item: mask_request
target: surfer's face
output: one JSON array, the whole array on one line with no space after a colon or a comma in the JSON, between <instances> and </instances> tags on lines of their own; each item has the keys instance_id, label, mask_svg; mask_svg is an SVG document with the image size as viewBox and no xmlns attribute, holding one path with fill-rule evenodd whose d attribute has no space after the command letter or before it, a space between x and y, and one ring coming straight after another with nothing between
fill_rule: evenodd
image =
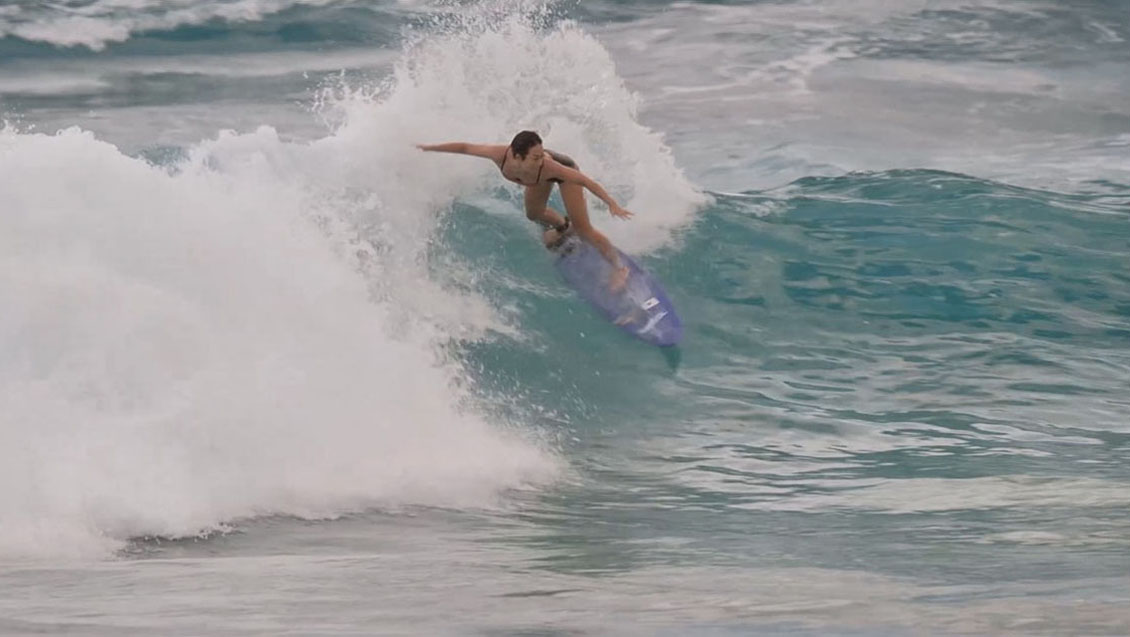
<instances>
[{"instance_id":1,"label":"surfer's face","mask_svg":"<svg viewBox=\"0 0 1130 637\"><path fill-rule=\"evenodd\" d=\"M538 144L530 147L525 158L515 157L523 167L536 167L544 160L545 152L542 145Z\"/></svg>"}]
</instances>

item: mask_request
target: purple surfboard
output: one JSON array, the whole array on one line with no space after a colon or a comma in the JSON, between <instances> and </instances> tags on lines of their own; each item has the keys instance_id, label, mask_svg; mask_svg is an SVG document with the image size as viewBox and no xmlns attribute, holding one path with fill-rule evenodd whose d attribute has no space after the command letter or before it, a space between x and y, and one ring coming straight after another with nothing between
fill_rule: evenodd
<instances>
[{"instance_id":1,"label":"purple surfboard","mask_svg":"<svg viewBox=\"0 0 1130 637\"><path fill-rule=\"evenodd\" d=\"M625 287L617 293L609 289L609 278L612 273L612 267L596 248L572 233L559 245L550 250L557 256L554 265L568 284L573 288L606 319L637 338L656 346L667 347L677 345L682 337L682 325L673 305L660 284L631 258L618 251L621 260L628 266L630 271Z\"/></svg>"}]
</instances>

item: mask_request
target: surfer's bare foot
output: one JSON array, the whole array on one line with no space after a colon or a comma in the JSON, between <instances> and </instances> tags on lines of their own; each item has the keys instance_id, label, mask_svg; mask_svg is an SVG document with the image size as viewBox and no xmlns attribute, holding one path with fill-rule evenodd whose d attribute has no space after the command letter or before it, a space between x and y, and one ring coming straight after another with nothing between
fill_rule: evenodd
<instances>
[{"instance_id":1,"label":"surfer's bare foot","mask_svg":"<svg viewBox=\"0 0 1130 637\"><path fill-rule=\"evenodd\" d=\"M613 292L619 292L625 287L629 273L629 269L626 265L614 271L609 280L609 289Z\"/></svg>"},{"instance_id":2,"label":"surfer's bare foot","mask_svg":"<svg viewBox=\"0 0 1130 637\"><path fill-rule=\"evenodd\" d=\"M546 230L543 234L543 242L546 248L551 248L554 244L560 237L559 233L555 229L551 229Z\"/></svg>"}]
</instances>

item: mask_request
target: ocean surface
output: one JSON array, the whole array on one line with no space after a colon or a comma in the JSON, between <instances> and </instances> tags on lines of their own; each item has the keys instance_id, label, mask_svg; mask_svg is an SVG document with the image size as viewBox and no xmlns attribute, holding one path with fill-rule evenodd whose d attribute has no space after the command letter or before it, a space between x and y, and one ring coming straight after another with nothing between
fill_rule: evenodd
<instances>
[{"instance_id":1,"label":"ocean surface","mask_svg":"<svg viewBox=\"0 0 1130 637\"><path fill-rule=\"evenodd\" d=\"M139 635L1124 635L1130 633L1130 9L1123 0L426 1L395 0L6 0L0 17L0 634ZM567 153L637 216L616 221L590 196L594 223L664 282L687 327L679 350L660 350L631 339L602 320L560 281L522 209L522 192L482 159L418 152L413 144L458 141L504 143L524 127L539 130L550 148Z\"/></svg>"}]
</instances>

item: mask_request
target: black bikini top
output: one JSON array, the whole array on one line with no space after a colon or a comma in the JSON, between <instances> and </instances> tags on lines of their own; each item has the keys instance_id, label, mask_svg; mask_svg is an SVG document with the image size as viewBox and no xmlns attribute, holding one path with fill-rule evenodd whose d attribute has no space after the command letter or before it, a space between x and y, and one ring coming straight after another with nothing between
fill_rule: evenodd
<instances>
[{"instance_id":1,"label":"black bikini top","mask_svg":"<svg viewBox=\"0 0 1130 637\"><path fill-rule=\"evenodd\" d=\"M509 149L504 153L504 157L500 165L500 170L505 178L524 186L530 186L537 185L540 181L540 177L542 170L544 167L544 158L539 168L538 173L533 184L528 184L523 182L516 178L507 177L504 171L504 167L509 154Z\"/></svg>"}]
</instances>

